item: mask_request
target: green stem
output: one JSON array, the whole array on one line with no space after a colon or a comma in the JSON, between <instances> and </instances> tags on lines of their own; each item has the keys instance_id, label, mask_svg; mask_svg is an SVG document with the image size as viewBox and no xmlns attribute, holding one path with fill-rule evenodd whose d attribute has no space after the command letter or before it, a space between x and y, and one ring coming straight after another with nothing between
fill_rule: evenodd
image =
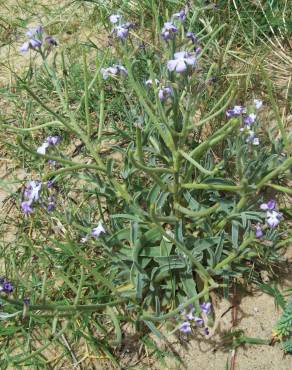
<instances>
[{"instance_id":1,"label":"green stem","mask_svg":"<svg viewBox=\"0 0 292 370\"><path fill-rule=\"evenodd\" d=\"M109 306L114 306L119 304L125 302L125 299L121 299L110 302L98 304L84 305L70 305L48 304L29 304L30 311L46 311L67 312L93 312L101 310ZM0 295L1 299L13 305L23 307L23 301L8 298L4 295Z\"/></svg>"},{"instance_id":2,"label":"green stem","mask_svg":"<svg viewBox=\"0 0 292 370\"><path fill-rule=\"evenodd\" d=\"M264 186L265 186L267 182L271 180L272 178L285 171L292 168L292 157L291 157L289 158L288 158L280 165L275 169L272 171L267 175L257 184L257 188L258 190Z\"/></svg>"},{"instance_id":3,"label":"green stem","mask_svg":"<svg viewBox=\"0 0 292 370\"><path fill-rule=\"evenodd\" d=\"M292 195L292 189L290 188L289 188L275 184L266 184L266 186L270 187L278 191L280 191L286 193L290 195Z\"/></svg>"},{"instance_id":4,"label":"green stem","mask_svg":"<svg viewBox=\"0 0 292 370\"><path fill-rule=\"evenodd\" d=\"M213 270L216 271L220 270L221 269L225 266L231 263L234 259L238 257L240 253L244 251L250 244L251 242L255 240L254 236L250 236L249 238L245 239L241 245L239 246L237 250L230 253L228 257L227 257L215 266Z\"/></svg>"},{"instance_id":5,"label":"green stem","mask_svg":"<svg viewBox=\"0 0 292 370\"><path fill-rule=\"evenodd\" d=\"M241 191L242 189L242 187L240 186L219 184L215 184L209 183L211 184L195 183L185 183L187 184L182 184L182 188L188 189L192 189L211 190L232 191Z\"/></svg>"},{"instance_id":6,"label":"green stem","mask_svg":"<svg viewBox=\"0 0 292 370\"><path fill-rule=\"evenodd\" d=\"M10 127L6 125L1 125L1 128L4 128L12 131L21 132L29 132L39 130L47 127L54 126L59 126L63 127L64 125L59 121L52 121L47 123L32 127L26 128Z\"/></svg>"},{"instance_id":7,"label":"green stem","mask_svg":"<svg viewBox=\"0 0 292 370\"><path fill-rule=\"evenodd\" d=\"M83 67L84 87L84 101L85 115L87 127L87 134L89 138L91 135L92 130L91 127L91 123L89 111L89 99L88 80L88 75L87 60L85 51L84 48L82 52L83 60Z\"/></svg>"},{"instance_id":8,"label":"green stem","mask_svg":"<svg viewBox=\"0 0 292 370\"><path fill-rule=\"evenodd\" d=\"M181 150L179 150L179 153L186 159L194 166L203 173L207 175L213 175L214 173L214 171L210 171L204 168L196 161L188 155L188 154Z\"/></svg>"},{"instance_id":9,"label":"green stem","mask_svg":"<svg viewBox=\"0 0 292 370\"><path fill-rule=\"evenodd\" d=\"M95 165L87 164L82 164L78 165L71 165L68 167L59 169L55 171L49 173L44 176L43 179L44 180L51 178L58 175L63 174L67 172L72 172L77 171L81 169L93 169L97 171L104 171L104 170Z\"/></svg>"},{"instance_id":10,"label":"green stem","mask_svg":"<svg viewBox=\"0 0 292 370\"><path fill-rule=\"evenodd\" d=\"M179 314L184 308L188 308L190 304L192 304L202 298L211 291L220 287L222 287L223 286L215 283L210 286L205 288L199 294L194 297L191 298L185 302L177 308L170 312L166 314L159 316L155 316L147 314L142 314L139 319L145 321L161 321L166 320L175 316Z\"/></svg>"},{"instance_id":11,"label":"green stem","mask_svg":"<svg viewBox=\"0 0 292 370\"><path fill-rule=\"evenodd\" d=\"M178 204L174 204L174 209L175 209L188 216L193 217L204 217L209 215L216 211L219 207L220 205L221 204L217 203L216 204L209 208L197 211L194 211L184 207Z\"/></svg>"}]
</instances>

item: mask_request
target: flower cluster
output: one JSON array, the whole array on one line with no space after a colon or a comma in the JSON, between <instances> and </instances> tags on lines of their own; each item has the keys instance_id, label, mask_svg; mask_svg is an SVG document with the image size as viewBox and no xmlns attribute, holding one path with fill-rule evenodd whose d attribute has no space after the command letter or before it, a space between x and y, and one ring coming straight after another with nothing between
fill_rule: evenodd
<instances>
[{"instance_id":1,"label":"flower cluster","mask_svg":"<svg viewBox=\"0 0 292 370\"><path fill-rule=\"evenodd\" d=\"M46 154L46 151L49 146L53 146L57 145L60 141L60 137L58 136L49 136L43 143L40 147L37 148L37 153L42 155Z\"/></svg>"},{"instance_id":2,"label":"flower cluster","mask_svg":"<svg viewBox=\"0 0 292 370\"><path fill-rule=\"evenodd\" d=\"M258 99L254 99L254 104L251 111L248 114L248 109L243 106L239 105L235 105L233 108L229 109L226 111L226 115L228 118L238 116L242 116L243 114L243 119L244 127L240 128L240 132L244 134L245 136L245 142L247 143L251 143L254 145L259 145L259 140L251 126L255 123L257 116L254 111L254 109L260 109L262 106L262 101Z\"/></svg>"},{"instance_id":3,"label":"flower cluster","mask_svg":"<svg viewBox=\"0 0 292 370\"><path fill-rule=\"evenodd\" d=\"M165 22L161 32L161 37L162 37L164 41L169 41L167 40L173 39L178 30L177 26L174 23L175 20L179 20L182 23L184 23L186 18L186 15L185 10L182 10L178 13L176 13L172 15L172 17L171 21L169 21Z\"/></svg>"},{"instance_id":4,"label":"flower cluster","mask_svg":"<svg viewBox=\"0 0 292 370\"><path fill-rule=\"evenodd\" d=\"M25 190L23 195L24 201L21 202L21 207L24 214L27 215L33 212L33 210L31 207L33 203L39 200L42 184L40 181L30 181L26 186Z\"/></svg>"},{"instance_id":5,"label":"flower cluster","mask_svg":"<svg viewBox=\"0 0 292 370\"><path fill-rule=\"evenodd\" d=\"M199 316L194 316L194 309L193 305L190 305L189 310L188 312L184 311L180 314L186 319L180 324L179 329L180 331L187 334L192 332L192 324L194 324L199 327L204 327L204 332L207 336L209 334L209 330L207 326L205 324L205 320ZM200 306L202 312L205 317L210 313L211 309L211 303L209 302L203 302Z\"/></svg>"},{"instance_id":6,"label":"flower cluster","mask_svg":"<svg viewBox=\"0 0 292 370\"><path fill-rule=\"evenodd\" d=\"M129 33L130 28L133 28L134 24L130 22L126 22L122 23L122 16L118 14L112 14L109 18L110 22L115 26L112 31L112 32L118 39L122 40L126 39Z\"/></svg>"},{"instance_id":7,"label":"flower cluster","mask_svg":"<svg viewBox=\"0 0 292 370\"><path fill-rule=\"evenodd\" d=\"M167 100L168 98L173 96L173 90L171 87L162 85L162 86L159 87L158 92L158 96L161 102L163 102ZM148 88L149 87L153 86L153 81L150 79L145 82L145 84ZM160 82L158 79L155 79L154 82L156 86L159 86Z\"/></svg>"},{"instance_id":8,"label":"flower cluster","mask_svg":"<svg viewBox=\"0 0 292 370\"><path fill-rule=\"evenodd\" d=\"M26 35L29 39L20 46L20 51L24 53L29 51L27 50L31 49L36 50L41 50L41 47L44 46L48 49L49 49L53 46L57 46L57 41L51 36L45 34L44 31L43 27L40 25L35 28L29 28L27 32L26 31Z\"/></svg>"},{"instance_id":9,"label":"flower cluster","mask_svg":"<svg viewBox=\"0 0 292 370\"><path fill-rule=\"evenodd\" d=\"M186 71L189 67L192 68L195 66L196 62L196 57L194 53L192 53L184 51L179 51L181 52L176 52L174 55L174 59L168 61L167 63L167 67L170 72L176 71L178 73L182 73Z\"/></svg>"},{"instance_id":10,"label":"flower cluster","mask_svg":"<svg viewBox=\"0 0 292 370\"><path fill-rule=\"evenodd\" d=\"M128 75L128 71L127 70L124 66L120 65L114 65L111 67L105 68L101 68L101 73L104 80L108 79L111 76L115 76L119 74L126 76Z\"/></svg>"},{"instance_id":11,"label":"flower cluster","mask_svg":"<svg viewBox=\"0 0 292 370\"><path fill-rule=\"evenodd\" d=\"M266 221L269 228L274 228L278 226L280 222L282 217L282 213L278 212L276 209L276 202L273 198L266 203L261 204L260 209L266 211Z\"/></svg>"},{"instance_id":12,"label":"flower cluster","mask_svg":"<svg viewBox=\"0 0 292 370\"><path fill-rule=\"evenodd\" d=\"M32 207L33 203L39 202L41 201L42 206L46 206L48 212L54 211L55 207L55 194L56 190L52 191L54 184L54 180L49 180L46 185L49 193L50 193L48 197L41 197L41 191L44 184L40 181L31 181L26 184L21 203L21 207L22 211L25 215L30 215L33 211Z\"/></svg>"},{"instance_id":13,"label":"flower cluster","mask_svg":"<svg viewBox=\"0 0 292 370\"><path fill-rule=\"evenodd\" d=\"M12 292L13 292L14 288L12 283L5 278L1 277L0 280L0 292L3 292L8 294Z\"/></svg>"}]
</instances>

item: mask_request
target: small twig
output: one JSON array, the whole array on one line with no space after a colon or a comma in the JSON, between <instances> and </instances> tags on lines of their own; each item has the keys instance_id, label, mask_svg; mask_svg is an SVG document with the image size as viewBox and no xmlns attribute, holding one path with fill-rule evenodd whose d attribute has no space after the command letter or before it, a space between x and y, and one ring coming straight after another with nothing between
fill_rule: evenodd
<instances>
[{"instance_id":1,"label":"small twig","mask_svg":"<svg viewBox=\"0 0 292 370\"><path fill-rule=\"evenodd\" d=\"M78 369L82 370L82 367L80 366L78 361L73 351L64 334L61 337L62 341L63 341L65 346L68 350L72 358L74 366L74 368L80 368Z\"/></svg>"}]
</instances>

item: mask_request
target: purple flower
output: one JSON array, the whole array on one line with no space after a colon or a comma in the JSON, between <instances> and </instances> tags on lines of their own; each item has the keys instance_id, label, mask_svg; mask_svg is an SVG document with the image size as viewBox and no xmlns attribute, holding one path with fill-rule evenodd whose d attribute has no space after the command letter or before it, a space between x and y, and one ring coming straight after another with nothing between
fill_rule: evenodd
<instances>
[{"instance_id":1,"label":"purple flower","mask_svg":"<svg viewBox=\"0 0 292 370\"><path fill-rule=\"evenodd\" d=\"M257 114L251 113L244 118L244 123L248 125L250 125L254 123L256 119L256 115Z\"/></svg>"},{"instance_id":2,"label":"purple flower","mask_svg":"<svg viewBox=\"0 0 292 370\"><path fill-rule=\"evenodd\" d=\"M50 201L47 206L48 213L49 212L51 212L55 210L55 203L52 201Z\"/></svg>"},{"instance_id":3,"label":"purple flower","mask_svg":"<svg viewBox=\"0 0 292 370\"><path fill-rule=\"evenodd\" d=\"M101 73L103 77L104 80L108 79L109 76L112 76L117 74L118 73L118 69L117 68L113 66L114 67L102 68L101 69Z\"/></svg>"},{"instance_id":4,"label":"purple flower","mask_svg":"<svg viewBox=\"0 0 292 370\"><path fill-rule=\"evenodd\" d=\"M274 228L278 226L282 217L282 214L278 212L273 210L274 211L267 211L267 220L266 218L267 223L270 228Z\"/></svg>"},{"instance_id":5,"label":"purple flower","mask_svg":"<svg viewBox=\"0 0 292 370\"><path fill-rule=\"evenodd\" d=\"M198 41L194 33L192 32L187 32L186 37L191 40L193 44L196 44Z\"/></svg>"},{"instance_id":6,"label":"purple flower","mask_svg":"<svg viewBox=\"0 0 292 370\"><path fill-rule=\"evenodd\" d=\"M167 62L167 67L170 72L175 71L178 73L182 73L186 71L188 67L189 66L193 67L196 63L196 59L193 53L185 52L186 51L182 51L174 54L174 59Z\"/></svg>"},{"instance_id":7,"label":"purple flower","mask_svg":"<svg viewBox=\"0 0 292 370\"><path fill-rule=\"evenodd\" d=\"M186 19L186 15L185 10L182 10L178 13L173 14L172 18L173 16L173 18L177 18L182 22L184 22Z\"/></svg>"},{"instance_id":8,"label":"purple flower","mask_svg":"<svg viewBox=\"0 0 292 370\"><path fill-rule=\"evenodd\" d=\"M32 210L31 205L29 202L25 201L23 202L21 202L21 207L24 214L27 215L33 212L33 208Z\"/></svg>"},{"instance_id":9,"label":"purple flower","mask_svg":"<svg viewBox=\"0 0 292 370\"><path fill-rule=\"evenodd\" d=\"M128 75L128 71L124 66L120 65L116 65L116 69L117 68L119 73L122 74L126 75L126 76Z\"/></svg>"},{"instance_id":10,"label":"purple flower","mask_svg":"<svg viewBox=\"0 0 292 370\"><path fill-rule=\"evenodd\" d=\"M270 199L267 203L264 203L260 205L260 209L265 210L273 210L276 206L276 201L274 199Z\"/></svg>"},{"instance_id":11,"label":"purple flower","mask_svg":"<svg viewBox=\"0 0 292 370\"><path fill-rule=\"evenodd\" d=\"M243 128L240 128L240 132L244 133L246 135L245 142L247 143L251 143L256 146L259 145L259 137L258 139L255 135L255 132L252 130L251 130L249 125L247 125Z\"/></svg>"},{"instance_id":12,"label":"purple flower","mask_svg":"<svg viewBox=\"0 0 292 370\"><path fill-rule=\"evenodd\" d=\"M112 24L116 24L122 17L121 15L117 14L112 14L109 18L109 19Z\"/></svg>"},{"instance_id":13,"label":"purple flower","mask_svg":"<svg viewBox=\"0 0 292 370\"><path fill-rule=\"evenodd\" d=\"M255 226L256 234L256 238L261 238L263 235L263 231L260 224L259 223Z\"/></svg>"},{"instance_id":14,"label":"purple flower","mask_svg":"<svg viewBox=\"0 0 292 370\"><path fill-rule=\"evenodd\" d=\"M258 99L254 99L254 104L256 109L260 109L262 107L263 103L263 101Z\"/></svg>"},{"instance_id":15,"label":"purple flower","mask_svg":"<svg viewBox=\"0 0 292 370\"><path fill-rule=\"evenodd\" d=\"M204 312L207 316L210 312L211 308L211 303L209 302L202 302L204 303L200 304L200 307L203 313Z\"/></svg>"},{"instance_id":16,"label":"purple flower","mask_svg":"<svg viewBox=\"0 0 292 370\"><path fill-rule=\"evenodd\" d=\"M49 143L45 142L41 145L41 146L37 148L37 153L42 155L46 154L46 150L49 146Z\"/></svg>"},{"instance_id":17,"label":"purple flower","mask_svg":"<svg viewBox=\"0 0 292 370\"><path fill-rule=\"evenodd\" d=\"M203 319L199 317L195 317L194 319L196 324L199 326L204 324L204 320Z\"/></svg>"},{"instance_id":18,"label":"purple flower","mask_svg":"<svg viewBox=\"0 0 292 370\"><path fill-rule=\"evenodd\" d=\"M195 55L199 55L200 54L202 50L201 47L197 47L195 50Z\"/></svg>"},{"instance_id":19,"label":"purple flower","mask_svg":"<svg viewBox=\"0 0 292 370\"><path fill-rule=\"evenodd\" d=\"M2 291L6 293L11 293L14 289L14 288L11 282L7 281L4 281L3 285L2 286Z\"/></svg>"},{"instance_id":20,"label":"purple flower","mask_svg":"<svg viewBox=\"0 0 292 370\"><path fill-rule=\"evenodd\" d=\"M248 135L245 141L247 142L245 143L252 143L254 145L259 145L259 139L255 136L255 132L252 130L248 128Z\"/></svg>"},{"instance_id":21,"label":"purple flower","mask_svg":"<svg viewBox=\"0 0 292 370\"><path fill-rule=\"evenodd\" d=\"M24 305L28 306L30 303L30 298L27 297L23 299L23 301Z\"/></svg>"},{"instance_id":22,"label":"purple flower","mask_svg":"<svg viewBox=\"0 0 292 370\"><path fill-rule=\"evenodd\" d=\"M125 25L117 26L113 29L113 33L117 36L116 37L122 40L123 40L128 36L129 30L128 24L123 24Z\"/></svg>"},{"instance_id":23,"label":"purple flower","mask_svg":"<svg viewBox=\"0 0 292 370\"><path fill-rule=\"evenodd\" d=\"M27 52L31 47L31 49L35 49L41 46L42 44L43 34L43 30L42 26L39 26L35 28L30 28L26 33L27 37L29 37L29 40L22 44L20 48L20 51L23 52Z\"/></svg>"},{"instance_id":24,"label":"purple flower","mask_svg":"<svg viewBox=\"0 0 292 370\"><path fill-rule=\"evenodd\" d=\"M191 331L191 324L187 321L183 322L179 327L179 330L184 333L191 333L192 329Z\"/></svg>"},{"instance_id":25,"label":"purple flower","mask_svg":"<svg viewBox=\"0 0 292 370\"><path fill-rule=\"evenodd\" d=\"M239 115L241 115L241 114L246 112L246 108L242 106L237 105L235 106L231 109L227 110L226 113L227 117L231 117Z\"/></svg>"},{"instance_id":26,"label":"purple flower","mask_svg":"<svg viewBox=\"0 0 292 370\"><path fill-rule=\"evenodd\" d=\"M147 79L149 80L145 81L145 85L148 87L152 86L153 84L153 83L152 79ZM160 80L156 79L154 81L157 87L159 85L159 81Z\"/></svg>"},{"instance_id":27,"label":"purple flower","mask_svg":"<svg viewBox=\"0 0 292 370\"><path fill-rule=\"evenodd\" d=\"M42 37L43 31L44 31L42 26L40 25L39 25L35 28L29 28L27 32L26 31L26 35L30 38L34 38L41 39Z\"/></svg>"},{"instance_id":28,"label":"purple flower","mask_svg":"<svg viewBox=\"0 0 292 370\"><path fill-rule=\"evenodd\" d=\"M39 194L41 190L42 183L39 181L30 181L26 188L25 195L28 199L30 203L29 203L30 205L33 201L37 201L39 198Z\"/></svg>"},{"instance_id":29,"label":"purple flower","mask_svg":"<svg viewBox=\"0 0 292 370\"><path fill-rule=\"evenodd\" d=\"M173 23L169 22L165 22L163 27L162 30L161 34L162 38L166 41L173 38L173 37L177 31L177 28Z\"/></svg>"},{"instance_id":30,"label":"purple flower","mask_svg":"<svg viewBox=\"0 0 292 370\"><path fill-rule=\"evenodd\" d=\"M54 183L54 180L48 180L47 183L47 187L48 189L53 187Z\"/></svg>"},{"instance_id":31,"label":"purple flower","mask_svg":"<svg viewBox=\"0 0 292 370\"><path fill-rule=\"evenodd\" d=\"M173 91L171 87L164 87L164 86L160 88L158 92L158 96L161 101L165 101L167 98L172 96L173 95Z\"/></svg>"},{"instance_id":32,"label":"purple flower","mask_svg":"<svg viewBox=\"0 0 292 370\"><path fill-rule=\"evenodd\" d=\"M116 74L120 74L127 75L128 73L127 69L124 66L120 65L114 65L114 66L106 68L101 68L101 73L103 77L104 80L108 79L108 77L118 75Z\"/></svg>"},{"instance_id":33,"label":"purple flower","mask_svg":"<svg viewBox=\"0 0 292 370\"><path fill-rule=\"evenodd\" d=\"M57 46L58 44L56 40L56 38L55 40L52 36L48 35L45 37L45 40L49 46Z\"/></svg>"},{"instance_id":34,"label":"purple flower","mask_svg":"<svg viewBox=\"0 0 292 370\"><path fill-rule=\"evenodd\" d=\"M208 327L205 327L204 329L204 333L205 335L209 335L209 331Z\"/></svg>"},{"instance_id":35,"label":"purple flower","mask_svg":"<svg viewBox=\"0 0 292 370\"><path fill-rule=\"evenodd\" d=\"M49 144L50 145L54 146L58 144L59 143L61 139L60 136L51 136L47 137L47 138L45 142Z\"/></svg>"},{"instance_id":36,"label":"purple flower","mask_svg":"<svg viewBox=\"0 0 292 370\"><path fill-rule=\"evenodd\" d=\"M105 233L106 232L101 222L99 222L98 226L92 230L91 234L94 238L98 239L101 234L101 233Z\"/></svg>"}]
</instances>

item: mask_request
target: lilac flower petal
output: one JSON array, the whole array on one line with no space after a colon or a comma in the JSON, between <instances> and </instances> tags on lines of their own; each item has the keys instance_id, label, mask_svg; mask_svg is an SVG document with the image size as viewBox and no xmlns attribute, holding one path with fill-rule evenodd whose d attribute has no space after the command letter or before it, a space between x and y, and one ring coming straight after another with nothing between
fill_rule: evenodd
<instances>
[{"instance_id":1,"label":"lilac flower petal","mask_svg":"<svg viewBox=\"0 0 292 370\"><path fill-rule=\"evenodd\" d=\"M198 325L199 326L204 324L204 320L203 319L199 317L195 317L194 319L197 326Z\"/></svg>"},{"instance_id":2,"label":"lilac flower petal","mask_svg":"<svg viewBox=\"0 0 292 370\"><path fill-rule=\"evenodd\" d=\"M113 30L116 35L119 39L124 39L128 36L129 30L129 29L122 25L123 26L118 26L113 29L115 30Z\"/></svg>"},{"instance_id":3,"label":"lilac flower petal","mask_svg":"<svg viewBox=\"0 0 292 370\"><path fill-rule=\"evenodd\" d=\"M208 327L205 327L204 329L204 333L205 335L209 335L209 331Z\"/></svg>"},{"instance_id":4,"label":"lilac flower petal","mask_svg":"<svg viewBox=\"0 0 292 370\"><path fill-rule=\"evenodd\" d=\"M92 230L92 231L91 235L95 238L99 238L99 236L103 233L105 233L105 230L101 222L99 222L98 226Z\"/></svg>"},{"instance_id":5,"label":"lilac flower petal","mask_svg":"<svg viewBox=\"0 0 292 370\"><path fill-rule=\"evenodd\" d=\"M256 114L252 113L251 113L246 117L244 119L244 123L248 125L250 125L254 123L256 119Z\"/></svg>"},{"instance_id":6,"label":"lilac flower petal","mask_svg":"<svg viewBox=\"0 0 292 370\"><path fill-rule=\"evenodd\" d=\"M53 202L49 202L47 206L48 213L49 212L51 212L55 210L55 203Z\"/></svg>"},{"instance_id":7,"label":"lilac flower petal","mask_svg":"<svg viewBox=\"0 0 292 370\"><path fill-rule=\"evenodd\" d=\"M210 314L209 313L211 309L211 303L209 302L203 302L200 306L201 310L206 314Z\"/></svg>"},{"instance_id":8,"label":"lilac flower petal","mask_svg":"<svg viewBox=\"0 0 292 370\"><path fill-rule=\"evenodd\" d=\"M109 18L109 19L112 24L116 24L119 20L120 18L121 20L121 15L117 14L112 14Z\"/></svg>"},{"instance_id":9,"label":"lilac flower petal","mask_svg":"<svg viewBox=\"0 0 292 370\"><path fill-rule=\"evenodd\" d=\"M276 201L274 199L270 199L267 204L268 208L268 209L273 210L276 206Z\"/></svg>"},{"instance_id":10,"label":"lilac flower petal","mask_svg":"<svg viewBox=\"0 0 292 370\"><path fill-rule=\"evenodd\" d=\"M184 322L179 326L179 330L184 333L191 333L192 329L191 331L191 324L187 321L185 322Z\"/></svg>"},{"instance_id":11,"label":"lilac flower petal","mask_svg":"<svg viewBox=\"0 0 292 370\"><path fill-rule=\"evenodd\" d=\"M149 80L145 81L145 85L148 86L148 87L153 85L153 83L152 79L147 79ZM159 80L157 79L154 80L156 85L157 87L159 84Z\"/></svg>"},{"instance_id":12,"label":"lilac flower petal","mask_svg":"<svg viewBox=\"0 0 292 370\"><path fill-rule=\"evenodd\" d=\"M191 40L193 44L197 43L197 39L194 33L192 32L187 32L186 37Z\"/></svg>"},{"instance_id":13,"label":"lilac flower petal","mask_svg":"<svg viewBox=\"0 0 292 370\"><path fill-rule=\"evenodd\" d=\"M28 202L25 201L21 203L21 207L24 214L27 215L33 212L33 209L31 208L31 204Z\"/></svg>"},{"instance_id":14,"label":"lilac flower petal","mask_svg":"<svg viewBox=\"0 0 292 370\"><path fill-rule=\"evenodd\" d=\"M173 71L174 71L177 65L177 60L170 60L167 62L167 66L168 70L172 72Z\"/></svg>"},{"instance_id":15,"label":"lilac flower petal","mask_svg":"<svg viewBox=\"0 0 292 370\"><path fill-rule=\"evenodd\" d=\"M174 36L177 31L177 28L174 24L170 22L166 22L163 27L161 33L162 38L166 41L170 39Z\"/></svg>"},{"instance_id":16,"label":"lilac flower petal","mask_svg":"<svg viewBox=\"0 0 292 370\"><path fill-rule=\"evenodd\" d=\"M11 293L14 289L14 288L11 282L7 281L5 281L2 286L2 291L6 293Z\"/></svg>"},{"instance_id":17,"label":"lilac flower petal","mask_svg":"<svg viewBox=\"0 0 292 370\"><path fill-rule=\"evenodd\" d=\"M263 103L263 101L258 99L254 99L254 104L256 109L260 109L262 107Z\"/></svg>"},{"instance_id":18,"label":"lilac flower petal","mask_svg":"<svg viewBox=\"0 0 292 370\"><path fill-rule=\"evenodd\" d=\"M174 59L183 59L187 57L188 55L188 53L184 51L182 51L174 53Z\"/></svg>"},{"instance_id":19,"label":"lilac flower petal","mask_svg":"<svg viewBox=\"0 0 292 370\"><path fill-rule=\"evenodd\" d=\"M47 138L45 142L49 144L50 145L54 146L58 144L59 143L61 139L60 136L51 136L47 137Z\"/></svg>"},{"instance_id":20,"label":"lilac flower petal","mask_svg":"<svg viewBox=\"0 0 292 370\"><path fill-rule=\"evenodd\" d=\"M260 209L264 210L268 210L269 208L267 204L268 203L264 203L260 205Z\"/></svg>"},{"instance_id":21,"label":"lilac flower petal","mask_svg":"<svg viewBox=\"0 0 292 370\"><path fill-rule=\"evenodd\" d=\"M180 73L184 73L182 72L186 71L187 67L186 63L184 59L179 59L181 60L177 60L176 69L175 68L176 72Z\"/></svg>"},{"instance_id":22,"label":"lilac flower petal","mask_svg":"<svg viewBox=\"0 0 292 370\"><path fill-rule=\"evenodd\" d=\"M29 42L30 46L32 49L36 49L36 48L41 46L42 45L42 41L37 39L30 39Z\"/></svg>"},{"instance_id":23,"label":"lilac flower petal","mask_svg":"<svg viewBox=\"0 0 292 370\"><path fill-rule=\"evenodd\" d=\"M116 65L115 67L117 68L117 71L125 75L128 75L128 71L124 66L120 65Z\"/></svg>"},{"instance_id":24,"label":"lilac flower petal","mask_svg":"<svg viewBox=\"0 0 292 370\"><path fill-rule=\"evenodd\" d=\"M179 18L181 22L184 22L186 19L186 14L184 10L182 10L178 13L176 13L171 16L174 18Z\"/></svg>"},{"instance_id":25,"label":"lilac flower petal","mask_svg":"<svg viewBox=\"0 0 292 370\"><path fill-rule=\"evenodd\" d=\"M196 59L193 57L187 57L189 58L185 58L185 60L186 64L192 66L196 64Z\"/></svg>"},{"instance_id":26,"label":"lilac flower petal","mask_svg":"<svg viewBox=\"0 0 292 370\"><path fill-rule=\"evenodd\" d=\"M49 45L53 46L57 46L58 44L56 40L56 39L51 36L47 35L45 38L45 40Z\"/></svg>"},{"instance_id":27,"label":"lilac flower petal","mask_svg":"<svg viewBox=\"0 0 292 370\"><path fill-rule=\"evenodd\" d=\"M30 45L30 44L28 41L24 43L20 46L19 50L23 53L28 52Z\"/></svg>"},{"instance_id":28,"label":"lilac flower petal","mask_svg":"<svg viewBox=\"0 0 292 370\"><path fill-rule=\"evenodd\" d=\"M270 228L274 228L278 226L282 217L282 214L276 211L268 211L267 214L267 223Z\"/></svg>"},{"instance_id":29,"label":"lilac flower petal","mask_svg":"<svg viewBox=\"0 0 292 370\"><path fill-rule=\"evenodd\" d=\"M37 152L38 154L42 154L42 155L46 154L46 150L49 146L49 143L45 142L41 145L41 146L37 148Z\"/></svg>"},{"instance_id":30,"label":"lilac flower petal","mask_svg":"<svg viewBox=\"0 0 292 370\"><path fill-rule=\"evenodd\" d=\"M257 224L256 227L256 231L255 235L256 233L256 238L261 238L263 235L263 231L260 224Z\"/></svg>"}]
</instances>

